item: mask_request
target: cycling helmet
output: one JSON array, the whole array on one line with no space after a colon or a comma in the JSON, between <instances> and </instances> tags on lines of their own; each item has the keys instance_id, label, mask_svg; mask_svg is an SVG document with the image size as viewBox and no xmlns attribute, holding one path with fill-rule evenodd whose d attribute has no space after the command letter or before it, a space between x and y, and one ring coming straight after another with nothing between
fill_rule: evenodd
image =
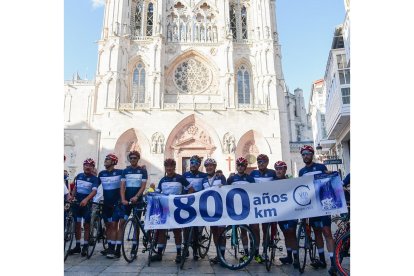
<instances>
[{"instance_id":1,"label":"cycling helmet","mask_svg":"<svg viewBox=\"0 0 414 276\"><path fill-rule=\"evenodd\" d=\"M201 164L201 158L197 155L193 155L190 159L190 164L192 162L196 162L200 164Z\"/></svg>"},{"instance_id":2,"label":"cycling helmet","mask_svg":"<svg viewBox=\"0 0 414 276\"><path fill-rule=\"evenodd\" d=\"M118 159L116 155L112 153L110 154L108 154L105 159L109 159L112 160L113 165L116 165L118 163Z\"/></svg>"},{"instance_id":3,"label":"cycling helmet","mask_svg":"<svg viewBox=\"0 0 414 276\"><path fill-rule=\"evenodd\" d=\"M280 168L280 167L288 169L287 168L287 164L285 162L281 161L277 161L274 165L275 170L276 168Z\"/></svg>"},{"instance_id":4,"label":"cycling helmet","mask_svg":"<svg viewBox=\"0 0 414 276\"><path fill-rule=\"evenodd\" d=\"M242 165L246 166L248 165L248 161L247 159L243 157L239 157L238 159L237 157L236 164L237 165Z\"/></svg>"},{"instance_id":5,"label":"cycling helmet","mask_svg":"<svg viewBox=\"0 0 414 276\"><path fill-rule=\"evenodd\" d=\"M206 166L210 164L217 165L216 159L215 161L213 158L207 158L204 163L204 166Z\"/></svg>"},{"instance_id":6,"label":"cycling helmet","mask_svg":"<svg viewBox=\"0 0 414 276\"><path fill-rule=\"evenodd\" d=\"M302 152L306 150L312 152L314 155L314 150L312 146L306 145L304 145L304 146L300 148L300 152L302 155Z\"/></svg>"},{"instance_id":7,"label":"cycling helmet","mask_svg":"<svg viewBox=\"0 0 414 276\"><path fill-rule=\"evenodd\" d=\"M261 154L257 156L257 162L262 161L268 162L269 161L269 157L268 156L264 154Z\"/></svg>"},{"instance_id":8,"label":"cycling helmet","mask_svg":"<svg viewBox=\"0 0 414 276\"><path fill-rule=\"evenodd\" d=\"M95 167L95 161L91 158L86 159L83 163L83 165L90 165L94 167Z\"/></svg>"},{"instance_id":9,"label":"cycling helmet","mask_svg":"<svg viewBox=\"0 0 414 276\"><path fill-rule=\"evenodd\" d=\"M165 167L168 166L174 166L175 168L176 164L176 161L173 159L169 158L164 161L164 165Z\"/></svg>"},{"instance_id":10,"label":"cycling helmet","mask_svg":"<svg viewBox=\"0 0 414 276\"><path fill-rule=\"evenodd\" d=\"M134 150L132 151L130 151L128 155L128 159L131 155L135 155L139 158L137 159L140 159L140 153L138 151Z\"/></svg>"}]
</instances>

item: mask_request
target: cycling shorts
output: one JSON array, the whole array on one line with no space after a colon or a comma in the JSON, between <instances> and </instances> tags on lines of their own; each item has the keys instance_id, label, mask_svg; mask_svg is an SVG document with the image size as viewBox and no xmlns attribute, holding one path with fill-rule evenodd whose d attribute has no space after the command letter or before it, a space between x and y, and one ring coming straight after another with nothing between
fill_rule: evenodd
<instances>
[{"instance_id":1,"label":"cycling shorts","mask_svg":"<svg viewBox=\"0 0 414 276\"><path fill-rule=\"evenodd\" d=\"M118 204L110 204L108 205L104 203L103 208L103 218L105 222L116 222L120 220L120 219L124 217L124 209Z\"/></svg>"},{"instance_id":2,"label":"cycling shorts","mask_svg":"<svg viewBox=\"0 0 414 276\"><path fill-rule=\"evenodd\" d=\"M281 231L286 231L290 229L296 229L298 222L297 220L288 220L286 221L282 221L278 222L279 227L283 230Z\"/></svg>"},{"instance_id":3,"label":"cycling shorts","mask_svg":"<svg viewBox=\"0 0 414 276\"><path fill-rule=\"evenodd\" d=\"M124 216L124 220L127 220L129 217L132 211L132 208L133 206L127 205L123 205ZM138 198L137 205L134 205L134 209L135 208L142 209L144 205L143 199L142 196ZM142 212L143 211L139 211L138 213L138 217L141 218Z\"/></svg>"},{"instance_id":4,"label":"cycling shorts","mask_svg":"<svg viewBox=\"0 0 414 276\"><path fill-rule=\"evenodd\" d=\"M75 217L77 222L82 222L82 218L83 218L85 223L90 223L91 217L91 209L90 204L85 205L87 206L82 207L77 205L73 206L74 217Z\"/></svg>"},{"instance_id":5,"label":"cycling shorts","mask_svg":"<svg viewBox=\"0 0 414 276\"><path fill-rule=\"evenodd\" d=\"M331 217L332 216L321 216L319 217L314 217L309 219L309 222L312 227L316 228L331 227L331 222L332 224Z\"/></svg>"}]
</instances>

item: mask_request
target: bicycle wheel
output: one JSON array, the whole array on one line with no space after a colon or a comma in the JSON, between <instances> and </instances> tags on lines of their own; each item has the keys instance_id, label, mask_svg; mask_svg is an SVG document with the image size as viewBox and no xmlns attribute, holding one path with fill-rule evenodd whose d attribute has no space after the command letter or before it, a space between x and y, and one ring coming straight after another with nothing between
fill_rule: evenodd
<instances>
[{"instance_id":1,"label":"bicycle wheel","mask_svg":"<svg viewBox=\"0 0 414 276\"><path fill-rule=\"evenodd\" d=\"M227 268L233 270L237 270L243 268L249 264L254 257L256 240L255 240L254 235L250 228L246 225L238 225L234 226L229 225L225 229L220 235L218 239L218 244L226 244L226 248L225 252L227 252L226 259L221 250L217 249L217 254L219 258L222 265ZM245 240L247 239L248 254L244 251L242 241L242 230L246 232ZM234 252L238 253L242 253L243 257L239 260Z\"/></svg>"},{"instance_id":2,"label":"bicycle wheel","mask_svg":"<svg viewBox=\"0 0 414 276\"><path fill-rule=\"evenodd\" d=\"M64 261L66 261L74 239L75 239L75 222L73 217L72 216L68 216L65 220L64 235Z\"/></svg>"},{"instance_id":3,"label":"bicycle wheel","mask_svg":"<svg viewBox=\"0 0 414 276\"><path fill-rule=\"evenodd\" d=\"M207 254L208 253L211 242L211 234L210 229L211 228L203 226L201 231L201 227L197 228L199 229L198 234L198 248L199 256L202 258L204 258Z\"/></svg>"},{"instance_id":4,"label":"bicycle wheel","mask_svg":"<svg viewBox=\"0 0 414 276\"><path fill-rule=\"evenodd\" d=\"M93 216L90 223L90 227L88 244L89 244L87 251L87 259L89 259L92 255L96 246L96 244L98 241L100 225L99 226L100 220L100 218L95 216Z\"/></svg>"},{"instance_id":5,"label":"bicycle wheel","mask_svg":"<svg viewBox=\"0 0 414 276\"><path fill-rule=\"evenodd\" d=\"M300 273L303 273L306 265L306 261L307 255L309 248L309 238L306 232L306 228L304 223L303 225L301 222L297 231L297 244L299 259L299 269Z\"/></svg>"},{"instance_id":6,"label":"bicycle wheel","mask_svg":"<svg viewBox=\"0 0 414 276\"><path fill-rule=\"evenodd\" d=\"M319 260L319 257L317 257L318 248L317 250L315 235L313 230L311 227L310 234L310 238L308 235L309 245L309 254L311 262L316 262L314 261Z\"/></svg>"},{"instance_id":7,"label":"bicycle wheel","mask_svg":"<svg viewBox=\"0 0 414 276\"><path fill-rule=\"evenodd\" d=\"M347 232L341 237L335 247L334 256L335 265L337 269L339 274L342 276L346 276L350 275L350 232Z\"/></svg>"},{"instance_id":8,"label":"bicycle wheel","mask_svg":"<svg viewBox=\"0 0 414 276\"><path fill-rule=\"evenodd\" d=\"M186 259L189 255L189 248L192 244L193 234L194 229L195 228L191 227L186 231L188 231L188 235L187 236L184 240L184 246L182 251L182 255L180 265L180 269L183 269L184 264Z\"/></svg>"},{"instance_id":9,"label":"bicycle wheel","mask_svg":"<svg viewBox=\"0 0 414 276\"><path fill-rule=\"evenodd\" d=\"M106 235L106 226L105 222L103 218L101 218L100 225L101 225L100 230L100 239L102 239L103 248L106 250L107 248L108 250L108 247Z\"/></svg>"},{"instance_id":10,"label":"bicycle wheel","mask_svg":"<svg viewBox=\"0 0 414 276\"><path fill-rule=\"evenodd\" d=\"M275 256L275 241L272 239L271 234L271 224L269 223L266 227L265 236L263 242L264 251L264 255L265 263L267 271L270 271L271 266Z\"/></svg>"},{"instance_id":11,"label":"bicycle wheel","mask_svg":"<svg viewBox=\"0 0 414 276\"><path fill-rule=\"evenodd\" d=\"M149 241L148 244L149 248L148 249L148 262L147 260L148 266L150 266L151 262L151 258L154 253L157 253L157 241L156 243L157 239L156 230L148 230L147 234L148 240Z\"/></svg>"},{"instance_id":12,"label":"bicycle wheel","mask_svg":"<svg viewBox=\"0 0 414 276\"><path fill-rule=\"evenodd\" d=\"M130 217L126 222L123 228L123 239L121 247L122 249L122 253L125 260L129 263L131 263L137 256L139 241L139 232L138 223L135 218Z\"/></svg>"}]
</instances>

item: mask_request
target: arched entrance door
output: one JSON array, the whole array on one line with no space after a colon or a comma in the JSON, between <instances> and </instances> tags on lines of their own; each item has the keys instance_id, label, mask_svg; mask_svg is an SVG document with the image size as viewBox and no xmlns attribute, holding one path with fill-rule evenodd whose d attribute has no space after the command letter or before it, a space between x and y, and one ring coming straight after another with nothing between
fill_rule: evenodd
<instances>
[{"instance_id":1,"label":"arched entrance door","mask_svg":"<svg viewBox=\"0 0 414 276\"><path fill-rule=\"evenodd\" d=\"M175 159L177 163L176 171L181 174L189 170L189 160L191 156L196 155L200 156L204 160L212 155L216 148L209 134L202 125L194 121L191 121L183 126L178 125L173 131L166 144L166 156ZM205 167L201 166L199 170L203 171Z\"/></svg>"}]
</instances>

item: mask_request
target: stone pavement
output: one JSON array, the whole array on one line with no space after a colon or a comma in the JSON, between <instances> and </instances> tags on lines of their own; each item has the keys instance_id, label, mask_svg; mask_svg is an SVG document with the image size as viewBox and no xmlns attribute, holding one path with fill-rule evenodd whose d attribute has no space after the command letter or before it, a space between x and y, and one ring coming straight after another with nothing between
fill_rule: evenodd
<instances>
[{"instance_id":1,"label":"stone pavement","mask_svg":"<svg viewBox=\"0 0 414 276\"><path fill-rule=\"evenodd\" d=\"M131 263L128 263L123 259L122 254L120 259L108 259L100 254L103 245L98 244L95 249L94 255L88 260L78 254L77 255L69 256L64 265L65 271L65 276L80 275L78 276L101 275L163 275L219 275L223 276L232 275L267 275L271 274L286 275L301 275L298 270L293 269L293 265L282 265L278 259L286 253L283 239L279 244L283 245L284 251L282 252L276 251L276 264L272 266L271 271L268 273L264 264L258 264L253 261L245 268L241 270L234 271L224 268L219 264L211 264L207 259L215 256L215 248L212 241L208 257L197 261L193 261L191 256L184 264L184 269L181 270L174 260L176 253L173 237L168 241L166 250L162 262L153 262L149 268L147 265L148 254L139 252L138 259ZM304 275L316 276L317 275L328 275L328 269L321 269L315 270L307 264ZM325 252L329 268L329 254ZM190 255L193 253L190 248Z\"/></svg>"}]
</instances>

